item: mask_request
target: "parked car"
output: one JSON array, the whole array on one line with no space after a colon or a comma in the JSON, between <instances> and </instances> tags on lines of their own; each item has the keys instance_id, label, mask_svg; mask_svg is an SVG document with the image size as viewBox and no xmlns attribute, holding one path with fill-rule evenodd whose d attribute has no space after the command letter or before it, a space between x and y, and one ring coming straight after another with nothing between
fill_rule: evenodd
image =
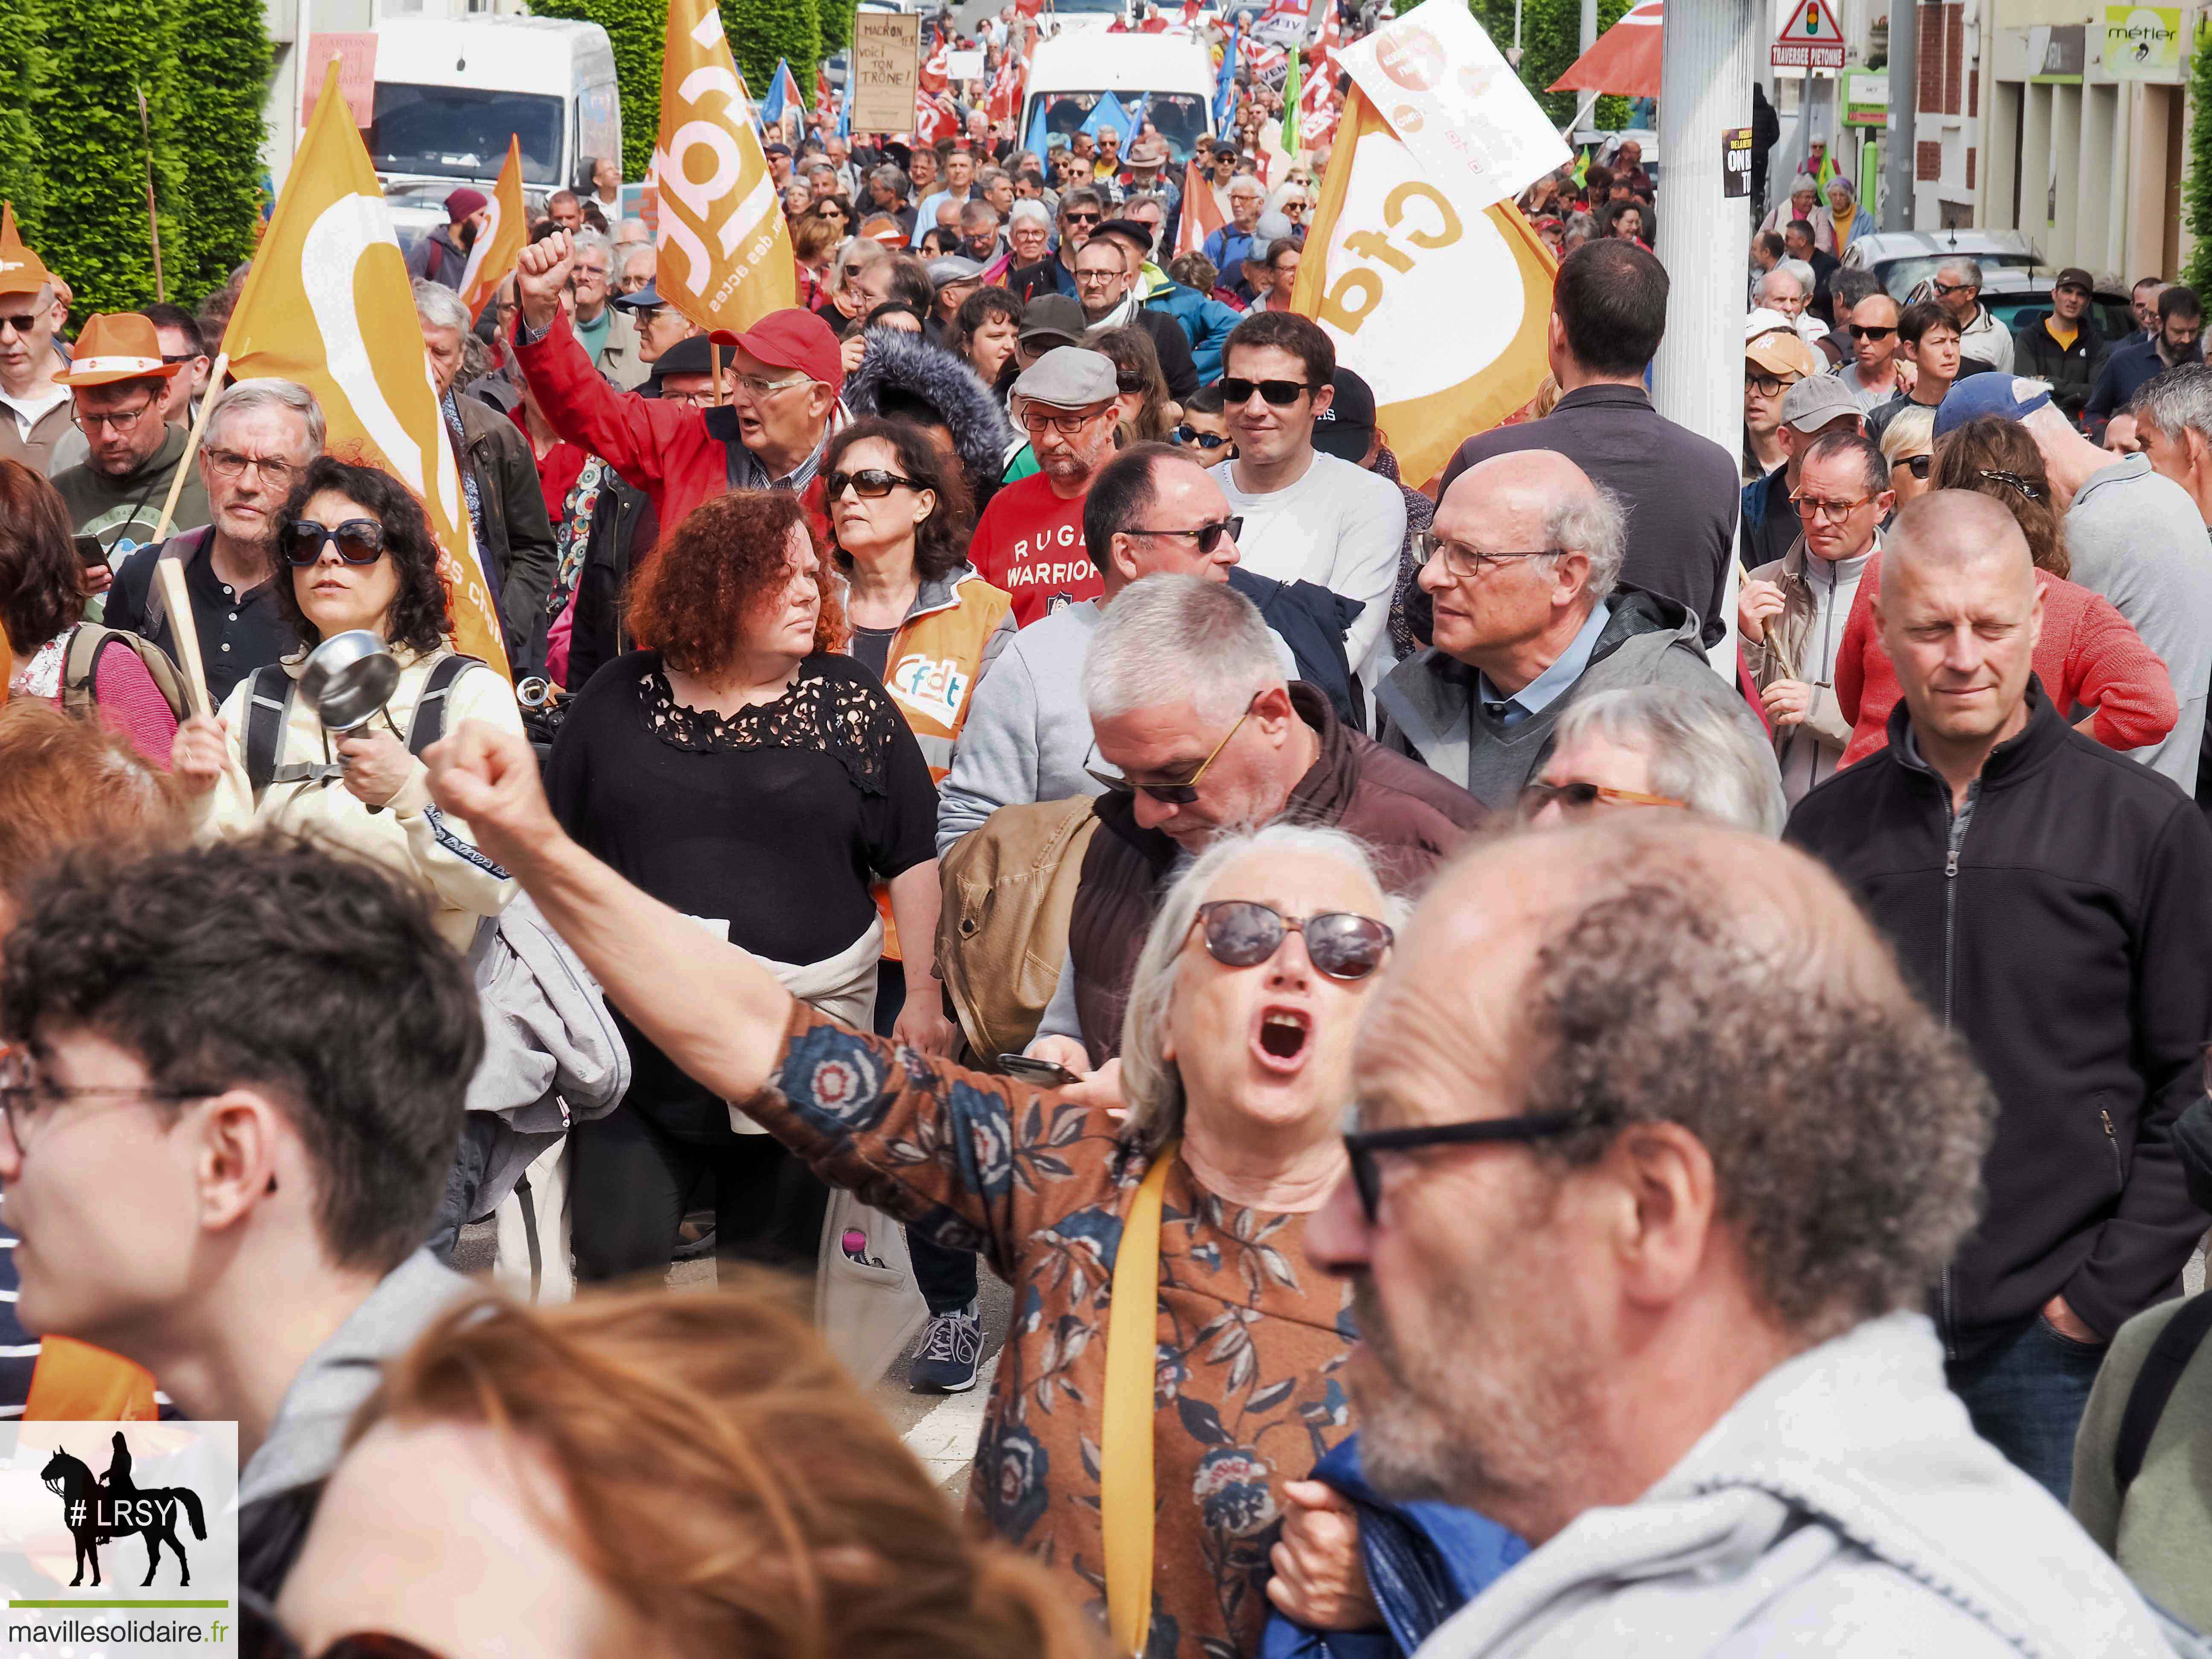
<instances>
[{"instance_id":1,"label":"parked car","mask_svg":"<svg viewBox=\"0 0 2212 1659\"><path fill-rule=\"evenodd\" d=\"M2029 240L2015 231L1972 229L1887 232L1863 235L1843 256L1844 267L1873 271L1899 304L1931 297L1933 276L1944 264L1960 256L1972 258L1983 274L1982 303L2010 332L2050 315L2055 270ZM2108 339L2122 339L2136 327L2128 294L2115 285L2100 283L2094 295L2090 315L2098 330Z\"/></svg>"}]
</instances>

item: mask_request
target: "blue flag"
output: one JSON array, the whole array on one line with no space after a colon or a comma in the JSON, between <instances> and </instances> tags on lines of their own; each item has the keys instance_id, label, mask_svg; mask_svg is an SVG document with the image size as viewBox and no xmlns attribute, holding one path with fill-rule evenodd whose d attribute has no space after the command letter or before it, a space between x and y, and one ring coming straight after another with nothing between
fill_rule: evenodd
<instances>
[{"instance_id":1,"label":"blue flag","mask_svg":"<svg viewBox=\"0 0 2212 1659\"><path fill-rule=\"evenodd\" d=\"M1042 163L1047 158L1049 135L1047 119L1047 108L1049 100L1041 96L1035 100L1033 118L1024 147L1036 155Z\"/></svg>"},{"instance_id":2,"label":"blue flag","mask_svg":"<svg viewBox=\"0 0 2212 1659\"><path fill-rule=\"evenodd\" d=\"M787 109L803 107L800 94L787 60L780 58L772 79L769 91L759 107L758 122L764 128L775 127L781 121Z\"/></svg>"},{"instance_id":3,"label":"blue flag","mask_svg":"<svg viewBox=\"0 0 2212 1659\"><path fill-rule=\"evenodd\" d=\"M1233 28L1220 68L1213 104L1213 116L1216 131L1225 131L1234 108L1237 69L1240 47L1241 29Z\"/></svg>"}]
</instances>

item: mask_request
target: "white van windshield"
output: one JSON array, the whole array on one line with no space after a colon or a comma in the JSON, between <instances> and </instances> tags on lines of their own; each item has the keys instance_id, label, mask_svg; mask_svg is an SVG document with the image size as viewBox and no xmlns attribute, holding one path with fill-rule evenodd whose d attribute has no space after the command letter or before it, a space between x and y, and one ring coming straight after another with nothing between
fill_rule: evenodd
<instances>
[{"instance_id":1,"label":"white van windshield","mask_svg":"<svg viewBox=\"0 0 2212 1659\"><path fill-rule=\"evenodd\" d=\"M1197 141L1207 135L1208 99L1193 93L1152 93L1143 113L1169 145L1176 163L1187 161ZM1054 92L1042 96L1047 137L1071 136L1082 127L1100 99L1101 92ZM1123 108L1128 108L1133 94L1122 94Z\"/></svg>"},{"instance_id":2,"label":"white van windshield","mask_svg":"<svg viewBox=\"0 0 2212 1659\"><path fill-rule=\"evenodd\" d=\"M440 87L379 82L375 88L373 124L366 138L374 164L380 172L472 179L495 179L503 163L511 135L520 137L524 183L539 185L566 183L561 175L564 115L563 100L558 96L492 89Z\"/></svg>"}]
</instances>

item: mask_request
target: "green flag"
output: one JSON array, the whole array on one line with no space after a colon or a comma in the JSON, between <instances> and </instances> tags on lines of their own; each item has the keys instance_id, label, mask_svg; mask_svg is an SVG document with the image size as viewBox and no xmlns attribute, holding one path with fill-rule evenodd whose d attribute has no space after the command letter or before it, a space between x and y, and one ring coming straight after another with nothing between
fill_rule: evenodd
<instances>
[{"instance_id":1,"label":"green flag","mask_svg":"<svg viewBox=\"0 0 2212 1659\"><path fill-rule=\"evenodd\" d=\"M1578 154L1571 176L1573 182L1578 190L1586 187L1589 154L1589 148L1584 145Z\"/></svg>"},{"instance_id":2,"label":"green flag","mask_svg":"<svg viewBox=\"0 0 2212 1659\"><path fill-rule=\"evenodd\" d=\"M1282 148L1287 155L1296 156L1299 149L1299 103L1301 96L1302 50L1292 45L1288 54L1289 62L1284 92L1284 108L1281 137Z\"/></svg>"}]
</instances>

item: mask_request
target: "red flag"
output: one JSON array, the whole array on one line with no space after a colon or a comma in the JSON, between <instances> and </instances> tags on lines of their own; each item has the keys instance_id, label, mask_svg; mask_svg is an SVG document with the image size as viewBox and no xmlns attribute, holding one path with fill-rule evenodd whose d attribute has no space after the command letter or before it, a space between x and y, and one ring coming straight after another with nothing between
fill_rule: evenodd
<instances>
[{"instance_id":1,"label":"red flag","mask_svg":"<svg viewBox=\"0 0 2212 1659\"><path fill-rule=\"evenodd\" d=\"M833 89L827 78L825 67L818 67L815 112L815 120L826 125L834 122L835 113Z\"/></svg>"},{"instance_id":2,"label":"red flag","mask_svg":"<svg viewBox=\"0 0 2212 1659\"><path fill-rule=\"evenodd\" d=\"M924 91L917 94L916 111L913 136L917 143L933 146L944 137L951 137L961 130L957 110L950 97L941 93L933 96Z\"/></svg>"},{"instance_id":3,"label":"red flag","mask_svg":"<svg viewBox=\"0 0 2212 1659\"><path fill-rule=\"evenodd\" d=\"M949 46L940 43L936 49L921 64L919 73L919 85L923 94L935 94L945 91L949 84Z\"/></svg>"},{"instance_id":4,"label":"red flag","mask_svg":"<svg viewBox=\"0 0 2212 1659\"><path fill-rule=\"evenodd\" d=\"M988 101L988 114L990 119L1012 121L1018 112L1024 77L1024 65L1010 52L1003 58L997 73L991 84Z\"/></svg>"}]
</instances>

